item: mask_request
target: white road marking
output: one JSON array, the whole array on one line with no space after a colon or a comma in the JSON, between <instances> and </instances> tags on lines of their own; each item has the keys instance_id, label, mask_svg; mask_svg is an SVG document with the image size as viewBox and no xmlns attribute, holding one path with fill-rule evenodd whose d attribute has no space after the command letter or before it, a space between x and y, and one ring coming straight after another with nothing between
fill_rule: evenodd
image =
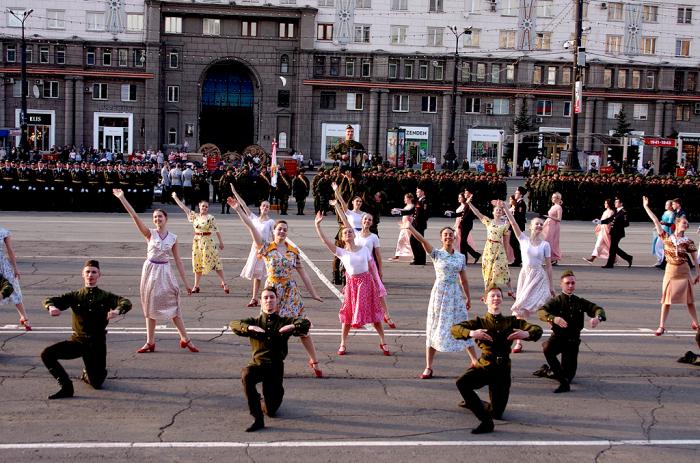
<instances>
[{"instance_id":1,"label":"white road marking","mask_svg":"<svg viewBox=\"0 0 700 463\"><path fill-rule=\"evenodd\" d=\"M342 303L344 299L343 295L328 279L322 272L306 254L292 241L288 239L289 242L299 250L299 253L302 258L309 266L316 275L341 302Z\"/></svg>"},{"instance_id":2,"label":"white road marking","mask_svg":"<svg viewBox=\"0 0 700 463\"><path fill-rule=\"evenodd\" d=\"M495 440L439 441L423 441L399 440L394 440L316 441L245 442L226 441L216 442L66 442L10 443L0 444L0 450L49 450L72 449L91 449L186 448L300 448L387 447L395 448L400 447L597 447L620 446L695 446L700 445L700 440L696 439L652 440L604 440L509 440L503 441Z\"/></svg>"}]
</instances>

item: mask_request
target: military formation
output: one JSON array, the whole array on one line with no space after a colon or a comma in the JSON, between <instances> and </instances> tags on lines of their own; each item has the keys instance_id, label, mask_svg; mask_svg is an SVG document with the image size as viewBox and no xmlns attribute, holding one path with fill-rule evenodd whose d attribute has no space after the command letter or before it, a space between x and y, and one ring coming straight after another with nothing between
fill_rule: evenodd
<instances>
[{"instance_id":1,"label":"military formation","mask_svg":"<svg viewBox=\"0 0 700 463\"><path fill-rule=\"evenodd\" d=\"M700 197L700 177L645 176L637 174L589 174L539 173L528 178L526 184L529 193L530 209L544 215L551 206L551 197L554 192L561 192L563 201L563 216L565 220L589 220L599 217L604 209L604 200L618 197L624 199L625 207L630 221L644 221L648 218L642 207L641 196L647 196L653 199L652 209L664 211L664 201L673 198L686 198L683 207L690 221L700 220L700 204L688 199Z\"/></svg>"},{"instance_id":2,"label":"military formation","mask_svg":"<svg viewBox=\"0 0 700 463\"><path fill-rule=\"evenodd\" d=\"M138 163L50 162L38 161L34 162L5 160L2 164L0 179L0 208L7 210L54 210L77 211L117 211L119 207L112 194L112 189L119 188L125 191L137 210L143 211L151 207L154 195L154 188L159 180L157 165Z\"/></svg>"}]
</instances>

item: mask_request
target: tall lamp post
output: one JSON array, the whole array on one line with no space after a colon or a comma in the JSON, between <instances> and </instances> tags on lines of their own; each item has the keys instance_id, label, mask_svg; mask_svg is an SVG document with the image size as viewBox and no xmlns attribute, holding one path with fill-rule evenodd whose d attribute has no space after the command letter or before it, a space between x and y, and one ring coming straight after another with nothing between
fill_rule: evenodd
<instances>
[{"instance_id":1,"label":"tall lamp post","mask_svg":"<svg viewBox=\"0 0 700 463\"><path fill-rule=\"evenodd\" d=\"M583 29L582 25L583 5L583 0L576 0L575 11L575 34L573 44L573 70L571 106L571 120L569 146L569 155L566 162L565 170L570 171L580 171L581 167L578 158L578 148L577 144L578 132L578 116L582 109L583 102L582 89L582 70L585 65L585 50L582 46L582 35Z\"/></svg>"},{"instance_id":2,"label":"tall lamp post","mask_svg":"<svg viewBox=\"0 0 700 463\"><path fill-rule=\"evenodd\" d=\"M453 80L451 106L451 114L450 125L449 142L447 150L444 156L445 163L448 169L454 169L456 162L455 139L456 107L457 83L459 56L459 40L462 35L472 35L471 27L466 27L460 32L458 26L446 26L452 32L455 37L455 46L454 61Z\"/></svg>"},{"instance_id":3,"label":"tall lamp post","mask_svg":"<svg viewBox=\"0 0 700 463\"><path fill-rule=\"evenodd\" d=\"M34 10L32 9L22 12L21 16L16 13L12 10L9 10L10 14L16 18L21 24L21 100L20 123L21 132L20 143L20 152L23 156L28 152L27 145L27 93L28 87L26 69L26 51L25 28L25 22Z\"/></svg>"}]
</instances>

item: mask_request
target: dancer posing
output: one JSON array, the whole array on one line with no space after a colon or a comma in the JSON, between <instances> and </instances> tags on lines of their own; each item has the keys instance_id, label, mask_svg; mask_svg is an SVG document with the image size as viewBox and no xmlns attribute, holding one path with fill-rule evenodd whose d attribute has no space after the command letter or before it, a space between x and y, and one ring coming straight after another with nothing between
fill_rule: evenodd
<instances>
[{"instance_id":1,"label":"dancer posing","mask_svg":"<svg viewBox=\"0 0 700 463\"><path fill-rule=\"evenodd\" d=\"M178 249L177 236L167 230L167 213L161 209L154 209L152 218L155 229L149 229L141 220L125 197L122 189L114 189L113 193L120 201L147 242L147 257L143 265L139 289L142 308L146 320L147 336L146 343L136 353L147 353L155 351L155 334L156 320L167 318L171 319L180 336L180 348L186 348L191 352L199 352L189 338L181 316L180 295L180 290L170 264L170 259L172 255L179 275L189 295L192 291L188 283Z\"/></svg>"},{"instance_id":2,"label":"dancer posing","mask_svg":"<svg viewBox=\"0 0 700 463\"><path fill-rule=\"evenodd\" d=\"M302 264L298 249L287 241L288 231L287 221L280 220L275 223L272 233L274 238L272 242L265 241L245 211L235 199L231 197L227 199L227 203L238 215L249 232L258 250L258 254L264 261L267 275L264 287L274 287L277 295L280 316L296 318L300 317L305 318L303 301L297 283L292 277L292 271L296 271L313 299L323 302L313 286ZM301 335L300 339L309 356L309 365L316 377L321 378L323 373L318 367L316 350L310 335Z\"/></svg>"},{"instance_id":3,"label":"dancer posing","mask_svg":"<svg viewBox=\"0 0 700 463\"><path fill-rule=\"evenodd\" d=\"M628 216L621 198L616 197L614 202L615 210L612 216L606 219L593 221L597 224L611 224L610 233L611 241L609 255L606 264L601 268L613 268L617 256L628 262L628 267L631 267L633 262L633 256L629 255L619 247L621 239L625 237L625 233L624 229L629 226Z\"/></svg>"},{"instance_id":4,"label":"dancer posing","mask_svg":"<svg viewBox=\"0 0 700 463\"><path fill-rule=\"evenodd\" d=\"M402 226L398 238L396 248L394 255L390 260L395 261L399 261L401 257L409 257L413 258L413 254L410 243L410 234L407 229L403 227L406 223L411 223L413 218L414 204L414 196L411 192L404 195L404 201L405 205L403 209L396 208L392 209L392 215L401 215L401 222Z\"/></svg>"},{"instance_id":5,"label":"dancer posing","mask_svg":"<svg viewBox=\"0 0 700 463\"><path fill-rule=\"evenodd\" d=\"M552 265L556 265L561 260L560 239L560 231L563 212L562 203L563 205L561 194L557 192L552 194L551 200L553 204L547 214L546 219L544 222L542 232L544 240L549 243L551 251L551 257Z\"/></svg>"},{"instance_id":6,"label":"dancer posing","mask_svg":"<svg viewBox=\"0 0 700 463\"><path fill-rule=\"evenodd\" d=\"M509 356L511 344L515 340L537 341L543 334L540 326L530 324L513 316L505 316L501 314L502 290L495 286L488 289L485 296L488 312L485 316L462 322L453 326L451 332L455 339L474 339L481 350L481 355L476 366L470 367L457 381L457 387L465 401L459 405L471 410L481 423L470 432L477 434L492 432L494 428L493 419L501 419L507 405L511 383L511 364ZM475 390L489 385L490 402L482 402Z\"/></svg>"},{"instance_id":7,"label":"dancer posing","mask_svg":"<svg viewBox=\"0 0 700 463\"><path fill-rule=\"evenodd\" d=\"M283 382L284 370L284 361L288 352L288 341L290 336L303 336L307 334L311 324L306 318L280 316L276 291L274 287L265 287L261 293L261 314L257 317L231 322L230 326L232 331L239 336L249 337L252 350L252 358L249 364L241 370L241 379L250 413L254 418L254 423L247 428L245 432L253 432L264 428L264 422L263 413L274 418L282 402L284 394ZM262 383L263 400L256 387L257 383Z\"/></svg>"},{"instance_id":8,"label":"dancer posing","mask_svg":"<svg viewBox=\"0 0 700 463\"><path fill-rule=\"evenodd\" d=\"M220 286L227 295L230 291L225 281L222 264L219 258L219 250L224 250L224 243L220 232L217 227L215 217L209 213L209 203L203 200L198 203L199 213L196 213L190 209L180 200L174 191L172 197L177 205L183 210L194 229L194 234L192 246L192 263L194 275L194 285L192 289L192 293L200 293L200 278L214 269L220 279ZM216 246L212 237L212 233L216 234L219 244Z\"/></svg>"},{"instance_id":9,"label":"dancer posing","mask_svg":"<svg viewBox=\"0 0 700 463\"><path fill-rule=\"evenodd\" d=\"M611 242L610 233L611 224L607 223L603 224L602 222L613 216L615 212L612 200L606 199L604 202L604 211L600 219L597 219L592 222L596 224L594 232L596 236L596 241L590 258L582 258L591 265L597 258L608 260L609 255L610 246Z\"/></svg>"},{"instance_id":10,"label":"dancer posing","mask_svg":"<svg viewBox=\"0 0 700 463\"><path fill-rule=\"evenodd\" d=\"M466 198L470 193L466 191L458 194L458 201L459 205L455 211L446 211L445 214L449 217L456 215L454 227L455 231L455 249L465 255L470 254L474 259L475 265L481 257L482 254L475 250L476 246L471 235L473 227L473 221L476 217L466 203Z\"/></svg>"},{"instance_id":11,"label":"dancer posing","mask_svg":"<svg viewBox=\"0 0 700 463\"><path fill-rule=\"evenodd\" d=\"M691 320L691 329L698 330L698 322L694 299L693 285L697 284L700 280L700 269L697 258L697 249L693 241L684 235L690 224L685 216L675 218L675 230L672 235L664 231L659 221L649 207L649 199L644 195L643 200L643 207L654 224L659 237L663 240L666 265L662 286L661 307L659 326L655 333L656 337L665 333L665 323L668 316L671 304L686 304ZM691 276L689 265L687 265L689 256L696 272L695 277Z\"/></svg>"},{"instance_id":12,"label":"dancer posing","mask_svg":"<svg viewBox=\"0 0 700 463\"><path fill-rule=\"evenodd\" d=\"M542 233L543 223L542 219L536 217L530 221L530 237L528 238L522 230L509 210L504 210L514 232L518 237L522 266L518 279L516 294L516 299L512 307L512 314L521 319L525 320L548 300L550 296L554 296L552 280L551 252L549 243L543 239ZM522 352L522 343L518 339L513 348L513 353ZM505 208L503 201L498 201L497 206Z\"/></svg>"},{"instance_id":13,"label":"dancer posing","mask_svg":"<svg viewBox=\"0 0 700 463\"><path fill-rule=\"evenodd\" d=\"M672 235L675 219L675 213L672 200L667 200L665 203L665 210L659 221L663 229L668 235ZM660 238L656 232L654 232L654 237L652 243L652 253L657 259L656 267L660 269L664 269L666 265L664 257L664 250L663 239Z\"/></svg>"},{"instance_id":14,"label":"dancer posing","mask_svg":"<svg viewBox=\"0 0 700 463\"><path fill-rule=\"evenodd\" d=\"M261 282L266 276L265 264L262 258L258 254L258 246L253 241L246 263L241 272L240 276L244 278L252 281L252 290L251 299L246 307L256 307L259 305L257 297ZM268 242L272 242L272 230L275 224L274 220L269 217L270 203L266 200L261 202L259 208L260 216L253 214L235 189L232 189L233 194L246 215L250 218L252 223L264 241Z\"/></svg>"},{"instance_id":15,"label":"dancer posing","mask_svg":"<svg viewBox=\"0 0 700 463\"><path fill-rule=\"evenodd\" d=\"M344 227L341 231L340 239L343 245L342 249L336 246L334 241L327 237L321 229L323 214L317 213L315 220L315 229L322 242L333 255L340 259L346 271L346 283L344 289L344 299L339 312L339 318L342 326L341 341L337 354L344 356L347 352L347 342L350 328L360 328L367 324L373 324L380 338L380 348L385 356L391 355L385 340L382 322L384 318L384 311L381 304L379 290L374 281L380 280L376 267L371 265L372 257L370 251L367 247L355 244L355 232L352 228Z\"/></svg>"},{"instance_id":16,"label":"dancer posing","mask_svg":"<svg viewBox=\"0 0 700 463\"><path fill-rule=\"evenodd\" d=\"M97 284L101 274L99 262L95 260L87 260L84 265L81 274L84 284L82 289L46 299L44 305L51 316L59 316L63 310L72 309L72 324L73 334L71 339L51 345L42 351L41 358L44 364L60 386L60 390L49 396L48 399L58 399L74 396L73 382L58 360L82 357L85 366L81 379L95 389L100 389L107 375L106 364L106 328L110 320L117 316L126 314L133 306L129 300L98 288Z\"/></svg>"},{"instance_id":17,"label":"dancer posing","mask_svg":"<svg viewBox=\"0 0 700 463\"><path fill-rule=\"evenodd\" d=\"M19 322L22 327L29 332L32 328L30 324L24 307L22 294L19 281L21 275L17 266L16 258L12 244L11 233L6 229L0 227L0 240L2 240L2 245L0 245L0 275L4 276L12 287L14 291L7 297L3 297L0 301L0 305L11 303L15 304L16 309L20 317Z\"/></svg>"},{"instance_id":18,"label":"dancer posing","mask_svg":"<svg viewBox=\"0 0 700 463\"><path fill-rule=\"evenodd\" d=\"M466 350L472 366L476 366L477 358L473 340L455 340L450 333L452 326L461 321L469 318L469 310L471 306L471 301L466 268L466 257L454 249L455 237L454 230L449 227L444 228L440 231L441 249L435 249L409 222L406 227L414 238L419 241L433 262L436 275L429 302L426 324L426 366L419 378L424 379L429 379L433 377L433 363L436 352L458 352Z\"/></svg>"}]
</instances>

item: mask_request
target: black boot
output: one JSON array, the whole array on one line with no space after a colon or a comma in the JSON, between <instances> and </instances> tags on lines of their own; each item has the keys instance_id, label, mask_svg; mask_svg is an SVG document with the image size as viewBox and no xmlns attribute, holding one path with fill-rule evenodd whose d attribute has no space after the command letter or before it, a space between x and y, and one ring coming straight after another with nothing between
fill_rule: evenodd
<instances>
[{"instance_id":1,"label":"black boot","mask_svg":"<svg viewBox=\"0 0 700 463\"><path fill-rule=\"evenodd\" d=\"M254 432L264 428L264 421L262 416L256 418L254 422L249 427L245 429L245 432Z\"/></svg>"},{"instance_id":2,"label":"black boot","mask_svg":"<svg viewBox=\"0 0 700 463\"><path fill-rule=\"evenodd\" d=\"M481 434L493 432L495 427L493 421L489 418L488 420L484 421L481 422L477 427L472 429L471 432L473 434Z\"/></svg>"},{"instance_id":3,"label":"black boot","mask_svg":"<svg viewBox=\"0 0 700 463\"><path fill-rule=\"evenodd\" d=\"M56 379L60 387L60 390L53 394L48 396L49 400L73 397L74 391L72 382L65 371L61 368L60 370L53 368L48 370Z\"/></svg>"},{"instance_id":4,"label":"black boot","mask_svg":"<svg viewBox=\"0 0 700 463\"><path fill-rule=\"evenodd\" d=\"M569 382L565 379L559 379L560 385L552 392L556 393L560 393L569 392L570 390L570 386Z\"/></svg>"}]
</instances>

